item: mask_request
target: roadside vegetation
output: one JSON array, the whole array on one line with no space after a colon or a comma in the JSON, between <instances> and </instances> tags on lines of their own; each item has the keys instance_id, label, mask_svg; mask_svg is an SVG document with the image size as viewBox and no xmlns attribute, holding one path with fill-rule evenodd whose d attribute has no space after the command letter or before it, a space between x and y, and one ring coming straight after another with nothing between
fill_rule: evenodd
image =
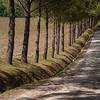
<instances>
[{"instance_id":1,"label":"roadside vegetation","mask_svg":"<svg viewBox=\"0 0 100 100\"><path fill-rule=\"evenodd\" d=\"M81 50L82 48L88 40L92 36L94 32L92 29L95 29L96 24L99 19L100 13L100 2L97 0L69 0L71 1L63 0L30 0L9 0L4 2L1 0L0 7L0 15L2 16L2 20L4 16L8 17L7 28L8 26L7 30L4 26L5 31L1 31L0 35L3 36L7 32L6 36L8 36L8 42L6 39L6 47L4 47L8 50L5 52L4 50L4 58L3 58L1 53L0 66L0 88L3 92L7 89L15 87L25 83L27 83L52 76L53 76L62 69L64 68L73 61L73 60ZM19 48L19 53L18 57L14 56L14 55L18 54L16 52ZM15 44L17 44L17 42L21 42L20 46Z\"/></svg>"}]
</instances>

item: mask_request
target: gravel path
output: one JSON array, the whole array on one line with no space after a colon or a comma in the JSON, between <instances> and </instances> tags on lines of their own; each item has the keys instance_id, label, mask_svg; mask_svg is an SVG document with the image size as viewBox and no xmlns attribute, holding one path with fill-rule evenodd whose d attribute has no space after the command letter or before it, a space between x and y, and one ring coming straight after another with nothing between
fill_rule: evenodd
<instances>
[{"instance_id":1,"label":"gravel path","mask_svg":"<svg viewBox=\"0 0 100 100\"><path fill-rule=\"evenodd\" d=\"M87 44L87 45L82 52L75 62L74 62L70 65L71 67L70 71L65 69L62 73L62 74L56 77L41 81L40 83L35 86L32 84L27 85L22 87L15 90L12 90L8 92L7 93L0 96L0 100L100 100L100 31L96 32L93 38Z\"/></svg>"}]
</instances>

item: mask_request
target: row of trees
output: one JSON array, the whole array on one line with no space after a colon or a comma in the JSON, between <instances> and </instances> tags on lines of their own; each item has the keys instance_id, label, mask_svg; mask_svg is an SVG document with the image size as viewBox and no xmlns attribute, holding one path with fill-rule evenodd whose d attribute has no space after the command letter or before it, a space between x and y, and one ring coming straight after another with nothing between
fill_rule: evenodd
<instances>
[{"instance_id":1,"label":"row of trees","mask_svg":"<svg viewBox=\"0 0 100 100\"><path fill-rule=\"evenodd\" d=\"M34 60L37 64L39 60L39 48L41 29L41 18L44 18L45 20L45 26L46 30L45 39L45 44L43 56L44 59L47 59L48 51L48 36L49 32L48 31L48 26L50 20L53 24L53 28L52 47L52 55L51 55L53 58L55 54L59 54L60 48L60 41L61 43L61 50L64 51L65 44L64 42L65 28L65 24L70 24L70 30L69 28L70 38L69 45L72 45L76 38L76 36L79 37L84 30L89 27L94 27L94 26L96 23L97 15L99 15L99 9L98 11L99 5L99 1L97 0L57 0L17 0L17 3L23 8L24 12L25 20L25 24L24 35L22 52L21 61L25 63L28 63L27 57L28 53L28 45L30 29L30 19L33 15L37 17L38 19L37 25L37 29L35 45L35 47ZM15 11L16 13L15 6L15 1L13 0L9 0L9 25L8 42L7 59L7 63L12 64L14 47L15 28ZM76 30L78 30L77 32L76 34Z\"/></svg>"}]
</instances>

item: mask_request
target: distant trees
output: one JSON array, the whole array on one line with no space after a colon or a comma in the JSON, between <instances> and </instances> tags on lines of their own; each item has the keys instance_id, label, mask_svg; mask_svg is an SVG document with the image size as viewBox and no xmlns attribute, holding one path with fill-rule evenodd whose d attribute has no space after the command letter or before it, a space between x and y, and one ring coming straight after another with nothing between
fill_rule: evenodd
<instances>
[{"instance_id":1,"label":"distant trees","mask_svg":"<svg viewBox=\"0 0 100 100\"><path fill-rule=\"evenodd\" d=\"M9 0L9 32L8 36L9 40L8 43L7 58L7 62L10 64L12 64L13 53L14 47L15 26L15 16L17 12L18 16L23 15L25 16L25 22L24 35L22 52L21 61L25 63L28 63L27 57L28 53L28 45L30 29L30 21L31 15L35 15L37 18L37 32L36 34L34 58L35 63L37 63L39 62L40 42L41 26L42 16L45 20L45 39L44 46L43 59L45 59L46 60L48 56L48 47L49 29L49 18L52 23L53 23L52 48L52 55L51 55L54 59L55 54L59 54L61 52L59 51L64 51L65 46L66 46L64 41L66 32L65 30L66 28L66 24L69 24L69 46L71 46L80 35L84 32L86 28L90 27L92 28L96 24L96 20L95 20L97 15L100 14L100 12L98 9L100 5L100 2L99 4L98 0L90 0L92 1L86 0L85 1L79 0L69 0L71 1L63 0L47 0L49 1L43 0L17 0L15 3L14 0ZM22 14L23 12L24 10L24 14ZM34 12L35 10L35 14Z\"/></svg>"}]
</instances>

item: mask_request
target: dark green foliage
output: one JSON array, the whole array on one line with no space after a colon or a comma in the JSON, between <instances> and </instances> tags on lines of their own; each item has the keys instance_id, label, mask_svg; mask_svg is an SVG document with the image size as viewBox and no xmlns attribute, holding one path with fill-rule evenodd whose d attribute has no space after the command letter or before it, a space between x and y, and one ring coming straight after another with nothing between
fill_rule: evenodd
<instances>
[{"instance_id":1,"label":"dark green foliage","mask_svg":"<svg viewBox=\"0 0 100 100\"><path fill-rule=\"evenodd\" d=\"M20 7L22 6L19 6L16 2L15 5L15 13L16 17L24 17L24 10Z\"/></svg>"},{"instance_id":2,"label":"dark green foliage","mask_svg":"<svg viewBox=\"0 0 100 100\"><path fill-rule=\"evenodd\" d=\"M5 0L2 1L2 0L0 2L0 16L4 17L8 16L8 5L7 7L8 3L7 0L3 1ZM15 3L15 16L18 17L24 17L24 11L20 5L16 2Z\"/></svg>"},{"instance_id":3,"label":"dark green foliage","mask_svg":"<svg viewBox=\"0 0 100 100\"><path fill-rule=\"evenodd\" d=\"M4 5L2 1L0 1L0 16L7 16L7 9L5 5Z\"/></svg>"}]
</instances>

